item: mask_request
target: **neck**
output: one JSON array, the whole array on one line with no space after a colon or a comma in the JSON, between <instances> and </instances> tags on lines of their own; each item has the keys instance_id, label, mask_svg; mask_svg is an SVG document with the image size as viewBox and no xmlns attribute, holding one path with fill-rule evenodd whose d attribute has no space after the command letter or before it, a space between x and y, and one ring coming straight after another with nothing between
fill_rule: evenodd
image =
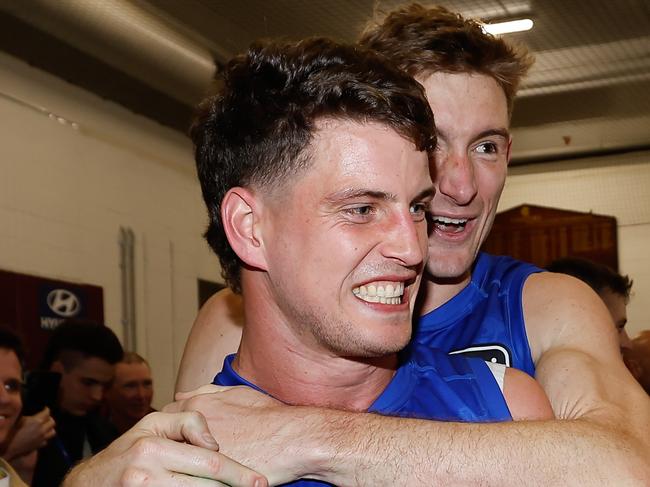
<instances>
[{"instance_id":1,"label":"neck","mask_svg":"<svg viewBox=\"0 0 650 487\"><path fill-rule=\"evenodd\" d=\"M419 315L423 315L438 308L460 293L471 281L471 272L469 272L460 277L456 278L439 278L426 273L423 277L422 284L420 292Z\"/></svg>"},{"instance_id":2,"label":"neck","mask_svg":"<svg viewBox=\"0 0 650 487\"><path fill-rule=\"evenodd\" d=\"M383 357L364 358L343 356L327 349L305 330L290 326L289 321L270 300L266 300L263 292L244 293L245 324L239 350L232 366L240 375L280 401L294 405L307 405L364 412L384 390L392 378L397 367L397 358L395 354Z\"/></svg>"}]
</instances>

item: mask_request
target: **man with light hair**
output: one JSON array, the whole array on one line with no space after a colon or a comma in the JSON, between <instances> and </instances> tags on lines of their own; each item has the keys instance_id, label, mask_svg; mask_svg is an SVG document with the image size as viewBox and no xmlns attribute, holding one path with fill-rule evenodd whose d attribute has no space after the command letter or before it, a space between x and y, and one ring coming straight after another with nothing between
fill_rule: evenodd
<instances>
[{"instance_id":1,"label":"man with light hair","mask_svg":"<svg viewBox=\"0 0 650 487\"><path fill-rule=\"evenodd\" d=\"M120 362L115 364L115 375L112 383L106 394L106 409L105 414L107 418L117 429L120 434L124 433L146 415L154 410L151 406L153 395L153 382L148 362L141 356L135 352L127 351Z\"/></svg>"}]
</instances>

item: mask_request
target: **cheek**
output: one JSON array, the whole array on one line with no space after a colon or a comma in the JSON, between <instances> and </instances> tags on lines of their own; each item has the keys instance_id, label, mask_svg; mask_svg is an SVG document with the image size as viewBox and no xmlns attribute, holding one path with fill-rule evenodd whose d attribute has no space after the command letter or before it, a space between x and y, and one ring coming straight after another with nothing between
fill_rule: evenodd
<instances>
[{"instance_id":1,"label":"cheek","mask_svg":"<svg viewBox=\"0 0 650 487\"><path fill-rule=\"evenodd\" d=\"M485 206L495 212L502 192L504 187L506 174L505 169L500 166L493 168L487 168L479 174L479 191Z\"/></svg>"},{"instance_id":2,"label":"cheek","mask_svg":"<svg viewBox=\"0 0 650 487\"><path fill-rule=\"evenodd\" d=\"M20 396L18 394L12 401L12 405L14 408L16 417L22 408L22 400Z\"/></svg>"}]
</instances>

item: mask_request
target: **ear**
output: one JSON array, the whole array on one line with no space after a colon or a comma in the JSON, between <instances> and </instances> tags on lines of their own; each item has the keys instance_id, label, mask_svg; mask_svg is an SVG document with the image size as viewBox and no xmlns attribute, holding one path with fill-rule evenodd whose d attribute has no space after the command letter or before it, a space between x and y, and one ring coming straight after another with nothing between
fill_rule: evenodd
<instances>
[{"instance_id":1,"label":"ear","mask_svg":"<svg viewBox=\"0 0 650 487\"><path fill-rule=\"evenodd\" d=\"M266 270L266 263L264 255L262 232L260 222L263 205L258 196L248 189L239 187L229 189L222 201L221 208L221 217L225 233L231 247L242 261L249 266L262 270Z\"/></svg>"},{"instance_id":2,"label":"ear","mask_svg":"<svg viewBox=\"0 0 650 487\"><path fill-rule=\"evenodd\" d=\"M507 165L509 165L511 159L512 149L512 137L510 137L508 141L507 152Z\"/></svg>"},{"instance_id":3,"label":"ear","mask_svg":"<svg viewBox=\"0 0 650 487\"><path fill-rule=\"evenodd\" d=\"M55 361L51 363L50 370L51 372L55 372L61 374L63 374L65 370L63 364L58 360Z\"/></svg>"}]
</instances>

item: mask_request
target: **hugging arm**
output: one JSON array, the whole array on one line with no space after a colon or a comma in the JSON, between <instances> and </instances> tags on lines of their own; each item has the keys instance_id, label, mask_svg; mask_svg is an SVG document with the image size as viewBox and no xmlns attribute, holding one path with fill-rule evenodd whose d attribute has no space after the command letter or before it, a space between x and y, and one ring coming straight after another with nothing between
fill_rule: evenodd
<instances>
[{"instance_id":1,"label":"hugging arm","mask_svg":"<svg viewBox=\"0 0 650 487\"><path fill-rule=\"evenodd\" d=\"M536 359L538 380L550 400L556 420L530 421L490 424L449 423L388 417L315 408L283 406L253 391L236 388L213 394L206 394L178 403L176 407L201 410L206 416L211 430L218 434L224 453L264 473L273 484L307 476L340 485L370 486L384 484L421 485L649 485L650 478L650 401L622 364L610 316L599 298L588 288L574 279L548 273L530 276L524 288L524 309L529 337Z\"/></svg>"},{"instance_id":2,"label":"hugging arm","mask_svg":"<svg viewBox=\"0 0 650 487\"><path fill-rule=\"evenodd\" d=\"M63 483L63 487L107 486L134 486L139 485L156 486L179 485L191 487L227 486L252 487L265 487L267 483L264 477L239 464L218 452L218 445L210 433L203 417L195 412L182 413L151 413L98 454L76 466L67 476Z\"/></svg>"}]
</instances>

